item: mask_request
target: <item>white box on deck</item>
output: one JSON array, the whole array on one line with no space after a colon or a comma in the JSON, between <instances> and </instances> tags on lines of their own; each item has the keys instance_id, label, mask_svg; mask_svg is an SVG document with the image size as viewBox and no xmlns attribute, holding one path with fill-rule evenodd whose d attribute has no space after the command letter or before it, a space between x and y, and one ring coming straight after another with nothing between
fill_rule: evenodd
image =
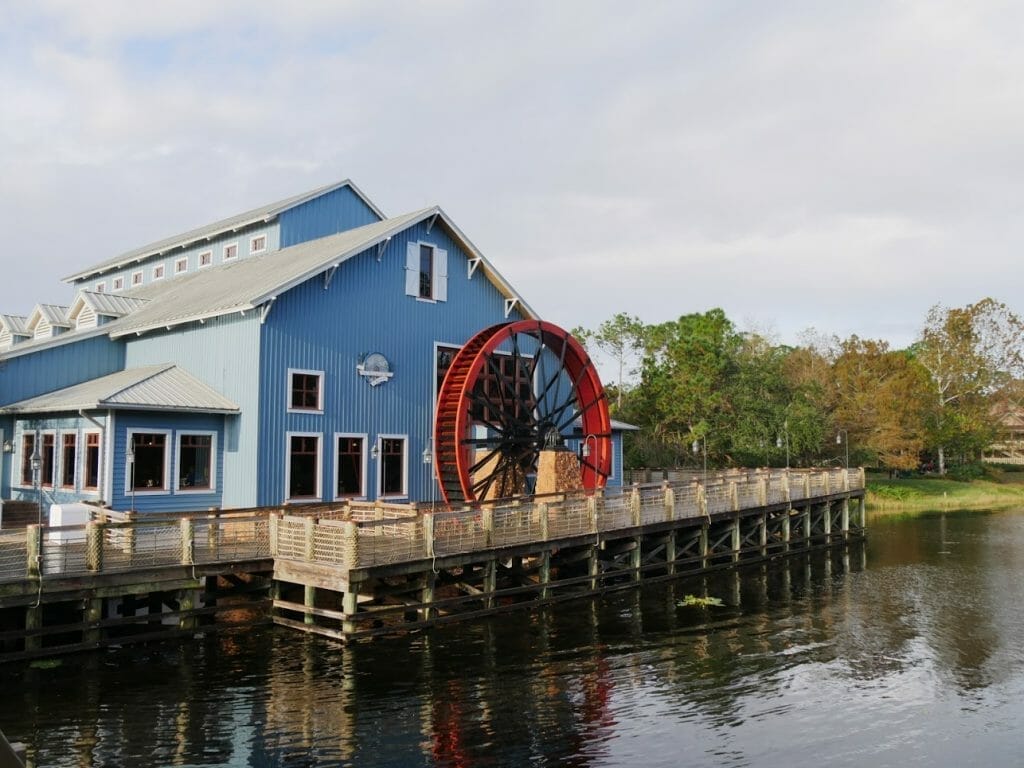
<instances>
[{"instance_id":1,"label":"white box on deck","mask_svg":"<svg viewBox=\"0 0 1024 768\"><path fill-rule=\"evenodd\" d=\"M65 543L76 541L84 541L86 536L84 527L90 518L91 507L82 503L68 503L66 504L51 504L49 512L49 525L51 529L49 536L50 541ZM82 528L73 530L60 530L61 526L83 526Z\"/></svg>"}]
</instances>

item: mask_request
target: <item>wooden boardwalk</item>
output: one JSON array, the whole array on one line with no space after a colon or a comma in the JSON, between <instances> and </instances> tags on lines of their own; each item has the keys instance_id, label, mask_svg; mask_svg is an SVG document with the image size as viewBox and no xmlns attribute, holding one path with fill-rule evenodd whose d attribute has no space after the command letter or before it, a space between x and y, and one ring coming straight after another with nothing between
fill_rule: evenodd
<instances>
[{"instance_id":1,"label":"wooden boardwalk","mask_svg":"<svg viewBox=\"0 0 1024 768\"><path fill-rule=\"evenodd\" d=\"M104 513L83 526L36 526L0 532L0 660L41 656L177 634L190 634L224 607L224 598L270 594L274 622L345 640L410 629L530 604L563 599L767 559L860 536L864 531L862 470L736 471L710 474L706 483L696 481L633 486L590 495L562 495L450 508L439 505L394 505L349 502L296 507L135 517Z\"/></svg>"}]
</instances>

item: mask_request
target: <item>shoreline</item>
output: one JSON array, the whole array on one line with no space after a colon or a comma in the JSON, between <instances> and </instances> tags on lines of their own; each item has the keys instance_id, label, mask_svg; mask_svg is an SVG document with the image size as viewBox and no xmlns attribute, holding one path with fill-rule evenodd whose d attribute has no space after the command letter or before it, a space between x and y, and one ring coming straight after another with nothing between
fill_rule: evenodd
<instances>
[{"instance_id":1,"label":"shoreline","mask_svg":"<svg viewBox=\"0 0 1024 768\"><path fill-rule=\"evenodd\" d=\"M954 510L958 509L975 510L1024 506L1024 482L983 479L962 482L943 478L876 479L869 476L865 501L867 510L874 513Z\"/></svg>"}]
</instances>

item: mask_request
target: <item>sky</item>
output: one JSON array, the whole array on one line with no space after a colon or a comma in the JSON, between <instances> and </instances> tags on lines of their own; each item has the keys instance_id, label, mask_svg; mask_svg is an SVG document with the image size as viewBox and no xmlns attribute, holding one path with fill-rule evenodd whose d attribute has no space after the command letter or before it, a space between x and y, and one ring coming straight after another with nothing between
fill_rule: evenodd
<instances>
[{"instance_id":1,"label":"sky","mask_svg":"<svg viewBox=\"0 0 1024 768\"><path fill-rule=\"evenodd\" d=\"M567 327L593 327L620 311L652 324L720 306L736 324L794 344L804 329L910 344L931 305L962 306L990 295L1024 314L1019 248L1024 240L1024 46L1019 45L1024 5L1012 2L919 0L884 2L635 2L572 1L288 2L182 0L158 4L104 0L0 0L0 221L7 238L0 260L0 313L27 314L37 302L70 303L72 291L59 278L141 245L324 184L350 178L389 216L439 204L543 318Z\"/></svg>"}]
</instances>

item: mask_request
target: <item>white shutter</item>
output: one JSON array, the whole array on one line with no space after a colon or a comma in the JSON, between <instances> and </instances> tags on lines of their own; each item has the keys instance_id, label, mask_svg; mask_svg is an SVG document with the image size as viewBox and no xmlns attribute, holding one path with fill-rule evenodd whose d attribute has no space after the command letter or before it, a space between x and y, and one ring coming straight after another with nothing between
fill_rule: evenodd
<instances>
[{"instance_id":1,"label":"white shutter","mask_svg":"<svg viewBox=\"0 0 1024 768\"><path fill-rule=\"evenodd\" d=\"M411 242L407 244L407 256L405 270L405 291L406 295L417 297L419 296L419 244Z\"/></svg>"},{"instance_id":2,"label":"white shutter","mask_svg":"<svg viewBox=\"0 0 1024 768\"><path fill-rule=\"evenodd\" d=\"M447 279L448 275L447 260L447 251L435 247L433 264L434 270L433 279L434 299L438 301L447 301Z\"/></svg>"}]
</instances>

